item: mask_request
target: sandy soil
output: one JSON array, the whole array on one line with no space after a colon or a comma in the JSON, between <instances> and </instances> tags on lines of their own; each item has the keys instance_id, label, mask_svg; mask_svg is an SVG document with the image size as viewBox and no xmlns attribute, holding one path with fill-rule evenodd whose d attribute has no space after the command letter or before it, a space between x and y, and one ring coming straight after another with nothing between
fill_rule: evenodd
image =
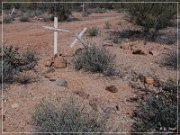
<instances>
[{"instance_id":1,"label":"sandy soil","mask_svg":"<svg viewBox=\"0 0 180 135\"><path fill-rule=\"evenodd\" d=\"M53 22L44 22L34 21L26 23L14 22L11 24L4 24L3 34L4 32L4 41L8 45L12 45L18 47L22 50L32 49L38 51L39 59L36 69L39 77L39 81L27 85L17 84L5 84L6 89L3 93L3 112L5 115L5 119L3 123L5 133L6 132L28 132L35 131L34 127L26 123L30 120L30 115L33 110L35 105L43 99L59 104L66 101L71 97L76 98L79 105L84 105L88 108L93 108L92 103L97 107L100 112L105 112L109 107L110 121L109 128L112 130L119 126L119 132L130 131L133 120L130 118L137 103L133 102L128 102L129 99L135 96L134 89L130 87L129 83L132 78L131 76L133 72L145 75L158 76L161 80L165 80L176 77L176 71L168 69L159 65L158 61L170 51L176 49L176 45L167 45L150 42L149 41L145 48L152 49L156 48L160 52L158 56L149 55L133 55L131 49L126 49L120 48L120 44L116 44L107 47L116 57L117 69L120 71L121 77L117 76L113 77L105 77L99 74L94 74L87 72L77 71L73 69L71 63L65 68L55 70L54 76L65 79L68 83L68 87L60 87L54 82L49 81L49 79L45 78L42 73L48 69L45 66L46 61L51 58L53 49L53 32L42 28L43 25L53 25ZM96 37L90 37L86 34L82 39L95 42L97 46L102 46L105 42L110 42L109 37L109 33L112 31L116 31L132 27L134 26L125 20L124 19L124 14L111 12L100 14L93 14L88 17L82 18L78 13L74 13L74 16L80 20L76 21L59 23L59 27L63 27L78 33L85 27L97 26L100 30L100 34ZM82 47L80 43L77 43L75 47L71 49L70 45L74 39L70 33L59 33L59 42L58 51L65 56L65 57L69 62L72 57L71 57L77 48ZM133 41L129 40L129 41L121 44L127 44L127 46L133 45L134 46L144 46L143 41L139 40ZM113 85L117 87L118 91L117 93L112 93L104 89L109 85ZM104 29L104 24L107 20L113 26L109 29ZM75 94L78 90L89 96ZM18 104L18 108L11 108L14 103ZM118 105L118 109L114 109L117 107Z\"/></svg>"}]
</instances>

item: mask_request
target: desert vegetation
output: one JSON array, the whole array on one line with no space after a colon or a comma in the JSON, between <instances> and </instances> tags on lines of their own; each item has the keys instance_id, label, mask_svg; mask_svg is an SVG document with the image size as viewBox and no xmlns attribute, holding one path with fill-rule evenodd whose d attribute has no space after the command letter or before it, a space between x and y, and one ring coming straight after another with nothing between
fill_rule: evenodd
<instances>
[{"instance_id":1,"label":"desert vegetation","mask_svg":"<svg viewBox=\"0 0 180 135\"><path fill-rule=\"evenodd\" d=\"M106 122L108 119L108 117L106 116L99 118L98 114L92 113L90 114L92 115L88 115L82 112L80 108L76 106L72 98L71 100L66 103L62 104L63 105L59 108L55 107L52 103L48 103L47 101L44 101L37 105L35 110L30 121L30 123L36 126L40 127L40 131L43 132L105 132L107 131ZM61 134L66 134L64 133L63 133Z\"/></svg>"},{"instance_id":2,"label":"desert vegetation","mask_svg":"<svg viewBox=\"0 0 180 135\"><path fill-rule=\"evenodd\" d=\"M178 110L177 101L177 84L171 80L166 81L163 86L161 93L160 91L157 95L149 94L151 95L147 95L147 99L146 100L142 100L141 99L140 104L136 111L135 109L134 116L135 122L133 126L135 131L140 132L165 132L177 132L177 108Z\"/></svg>"},{"instance_id":3,"label":"desert vegetation","mask_svg":"<svg viewBox=\"0 0 180 135\"><path fill-rule=\"evenodd\" d=\"M88 44L90 45L84 48L84 49L79 52L81 53L76 54L74 58L73 57L73 62L75 69L79 70L82 69L86 71L96 72L98 73L102 73L106 75L113 75L115 72L115 56L112 55L107 49L103 48L99 48L93 45L94 44Z\"/></svg>"},{"instance_id":4,"label":"desert vegetation","mask_svg":"<svg viewBox=\"0 0 180 135\"><path fill-rule=\"evenodd\" d=\"M29 77L31 76L20 76L20 74L18 73L25 71L33 69L36 66L37 62L37 57L36 53L32 51L28 51L21 53L19 50L19 48L15 48L12 46L8 47L4 47L2 51L1 62L1 82L3 81L4 83L9 82L21 82L26 83L24 82L29 82L31 78Z\"/></svg>"},{"instance_id":5,"label":"desert vegetation","mask_svg":"<svg viewBox=\"0 0 180 135\"><path fill-rule=\"evenodd\" d=\"M93 27L88 29L88 34L93 37L98 35L99 29L97 27Z\"/></svg>"},{"instance_id":6,"label":"desert vegetation","mask_svg":"<svg viewBox=\"0 0 180 135\"><path fill-rule=\"evenodd\" d=\"M3 24L3 44L1 50L0 58L1 64L0 79L3 84L3 95L2 99L3 105L3 125L3 132L66 132L70 134L73 132L84 132L81 134L87 134L87 132L98 132L98 134L107 134L103 132L129 132L130 134L152 132L158 132L157 134L178 133L177 121L179 118L177 113L178 105L178 96L179 80L177 81L177 74L179 62L179 55L177 52L177 16L176 3L112 3L82 3L78 0L74 1L80 3L67 3L63 1L55 1L52 3L43 3L47 0L40 0L41 3L33 3L33 0L29 0L30 3L3 3L3 16L1 21ZM63 30L58 32L58 52L54 56L54 31L45 29L41 26L54 26L54 17L58 18L58 28Z\"/></svg>"}]
</instances>

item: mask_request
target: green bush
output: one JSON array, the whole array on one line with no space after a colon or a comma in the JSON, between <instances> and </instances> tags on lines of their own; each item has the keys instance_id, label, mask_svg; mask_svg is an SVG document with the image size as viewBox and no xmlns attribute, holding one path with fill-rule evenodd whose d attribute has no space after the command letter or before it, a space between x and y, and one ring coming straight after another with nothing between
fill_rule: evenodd
<instances>
[{"instance_id":1,"label":"green bush","mask_svg":"<svg viewBox=\"0 0 180 135\"><path fill-rule=\"evenodd\" d=\"M103 48L99 48L92 45L89 47L85 47L80 53L75 55L73 59L73 64L75 68L75 69L79 70L82 69L86 71L96 72L101 73L108 75L110 75L114 74L115 70L114 65L115 67L115 57L111 55L109 51L107 49Z\"/></svg>"},{"instance_id":2,"label":"green bush","mask_svg":"<svg viewBox=\"0 0 180 135\"><path fill-rule=\"evenodd\" d=\"M177 12L177 7L176 9L177 4L175 3L138 3L135 4L133 3L129 4L126 5L126 6L129 11L129 15L131 16L131 20L133 20L136 24L144 27L143 32L144 30L145 44L146 42L146 38L148 37L155 38L159 30L164 28L170 25L171 21L176 14Z\"/></svg>"},{"instance_id":3,"label":"green bush","mask_svg":"<svg viewBox=\"0 0 180 135\"><path fill-rule=\"evenodd\" d=\"M135 110L134 115L134 121L133 127L134 131L139 132L176 132L177 130L177 88L176 83L175 83L171 81L167 81L167 82L164 86L162 91L156 95L148 95L146 100L145 101L141 101L139 107Z\"/></svg>"},{"instance_id":4,"label":"green bush","mask_svg":"<svg viewBox=\"0 0 180 135\"><path fill-rule=\"evenodd\" d=\"M105 119L106 117L100 119L100 118L95 115L90 114L90 115L83 113L80 108L76 106L73 100L72 101L62 104L61 108L58 108L56 107L51 103L44 101L37 105L33 114L32 115L30 123L35 126L40 127L40 132L104 132L107 130L106 125L106 123L107 119ZM54 135L59 134L57 133L53 133ZM87 133L81 133L85 135ZM61 133L62 135L66 133Z\"/></svg>"},{"instance_id":5,"label":"green bush","mask_svg":"<svg viewBox=\"0 0 180 135\"><path fill-rule=\"evenodd\" d=\"M4 16L3 18L3 22L6 23L11 23L12 22L12 18L9 16Z\"/></svg>"},{"instance_id":6,"label":"green bush","mask_svg":"<svg viewBox=\"0 0 180 135\"><path fill-rule=\"evenodd\" d=\"M91 27L93 28L89 28L88 31L89 35L92 36L97 36L99 31L100 30L96 27Z\"/></svg>"}]
</instances>

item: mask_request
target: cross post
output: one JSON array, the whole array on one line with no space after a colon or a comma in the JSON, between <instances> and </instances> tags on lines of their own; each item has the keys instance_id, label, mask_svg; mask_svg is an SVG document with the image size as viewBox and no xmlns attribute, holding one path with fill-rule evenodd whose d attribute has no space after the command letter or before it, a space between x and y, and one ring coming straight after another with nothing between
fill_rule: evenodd
<instances>
[{"instance_id":1,"label":"cross post","mask_svg":"<svg viewBox=\"0 0 180 135\"><path fill-rule=\"evenodd\" d=\"M54 31L54 57L57 53L58 47L58 32L56 31ZM58 27L58 18L56 17L54 17L54 28L57 29Z\"/></svg>"}]
</instances>

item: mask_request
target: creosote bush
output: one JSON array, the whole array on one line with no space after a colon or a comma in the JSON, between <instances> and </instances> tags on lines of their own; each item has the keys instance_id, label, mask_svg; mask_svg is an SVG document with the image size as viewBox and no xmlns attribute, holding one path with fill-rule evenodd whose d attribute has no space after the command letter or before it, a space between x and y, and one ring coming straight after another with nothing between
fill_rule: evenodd
<instances>
[{"instance_id":1,"label":"creosote bush","mask_svg":"<svg viewBox=\"0 0 180 135\"><path fill-rule=\"evenodd\" d=\"M127 8L131 17L131 20L133 20L135 24L142 26L144 26L143 27L145 42L146 44L146 38L150 37L153 39L155 38L159 30L164 28L170 25L171 24L171 20L173 19L177 12L176 4L174 3L168 3L170 4L162 3L128 3L130 4L126 4L126 8Z\"/></svg>"},{"instance_id":2,"label":"creosote bush","mask_svg":"<svg viewBox=\"0 0 180 135\"><path fill-rule=\"evenodd\" d=\"M88 32L90 36L97 36L98 35L99 29L97 27L93 27L91 28L90 28L86 31Z\"/></svg>"},{"instance_id":3,"label":"creosote bush","mask_svg":"<svg viewBox=\"0 0 180 135\"><path fill-rule=\"evenodd\" d=\"M112 55L106 48L102 47L103 48L92 46L94 45L88 45L90 46L86 46L79 54L75 54L74 58L73 59L73 64L75 68L76 69L78 70L83 69L85 71L89 71L93 72L102 73L106 75L113 75L115 72L115 56Z\"/></svg>"},{"instance_id":4,"label":"creosote bush","mask_svg":"<svg viewBox=\"0 0 180 135\"><path fill-rule=\"evenodd\" d=\"M35 110L32 115L30 123L35 126L40 127L40 132L105 132L107 131L106 124L108 117L105 117L101 118L95 115L90 114L90 115L83 113L81 109L77 106L75 104L73 100L72 101L62 104L63 105L59 108L58 108L51 103L46 101L42 101L41 103L36 106ZM61 133L64 134L66 133ZM84 134L86 133L81 133Z\"/></svg>"},{"instance_id":5,"label":"creosote bush","mask_svg":"<svg viewBox=\"0 0 180 135\"><path fill-rule=\"evenodd\" d=\"M176 83L171 80L168 80L164 85L162 89L164 89L156 95L148 95L146 100L145 101L141 100L141 101L138 108L135 110L134 115L134 119L135 121L133 125L134 131L139 132L176 132L177 130L177 87Z\"/></svg>"},{"instance_id":6,"label":"creosote bush","mask_svg":"<svg viewBox=\"0 0 180 135\"><path fill-rule=\"evenodd\" d=\"M6 82L14 82L18 81L18 79L17 77L20 72L28 70L33 69L37 63L38 58L37 57L36 53L32 51L22 52L24 53L19 52L19 49L12 46L8 47L4 47L1 55L1 59L0 63L1 65L0 78L2 83L2 74L3 76L3 81ZM2 71L2 67L3 69L3 74ZM3 56L3 60L2 62L2 58Z\"/></svg>"}]
</instances>

